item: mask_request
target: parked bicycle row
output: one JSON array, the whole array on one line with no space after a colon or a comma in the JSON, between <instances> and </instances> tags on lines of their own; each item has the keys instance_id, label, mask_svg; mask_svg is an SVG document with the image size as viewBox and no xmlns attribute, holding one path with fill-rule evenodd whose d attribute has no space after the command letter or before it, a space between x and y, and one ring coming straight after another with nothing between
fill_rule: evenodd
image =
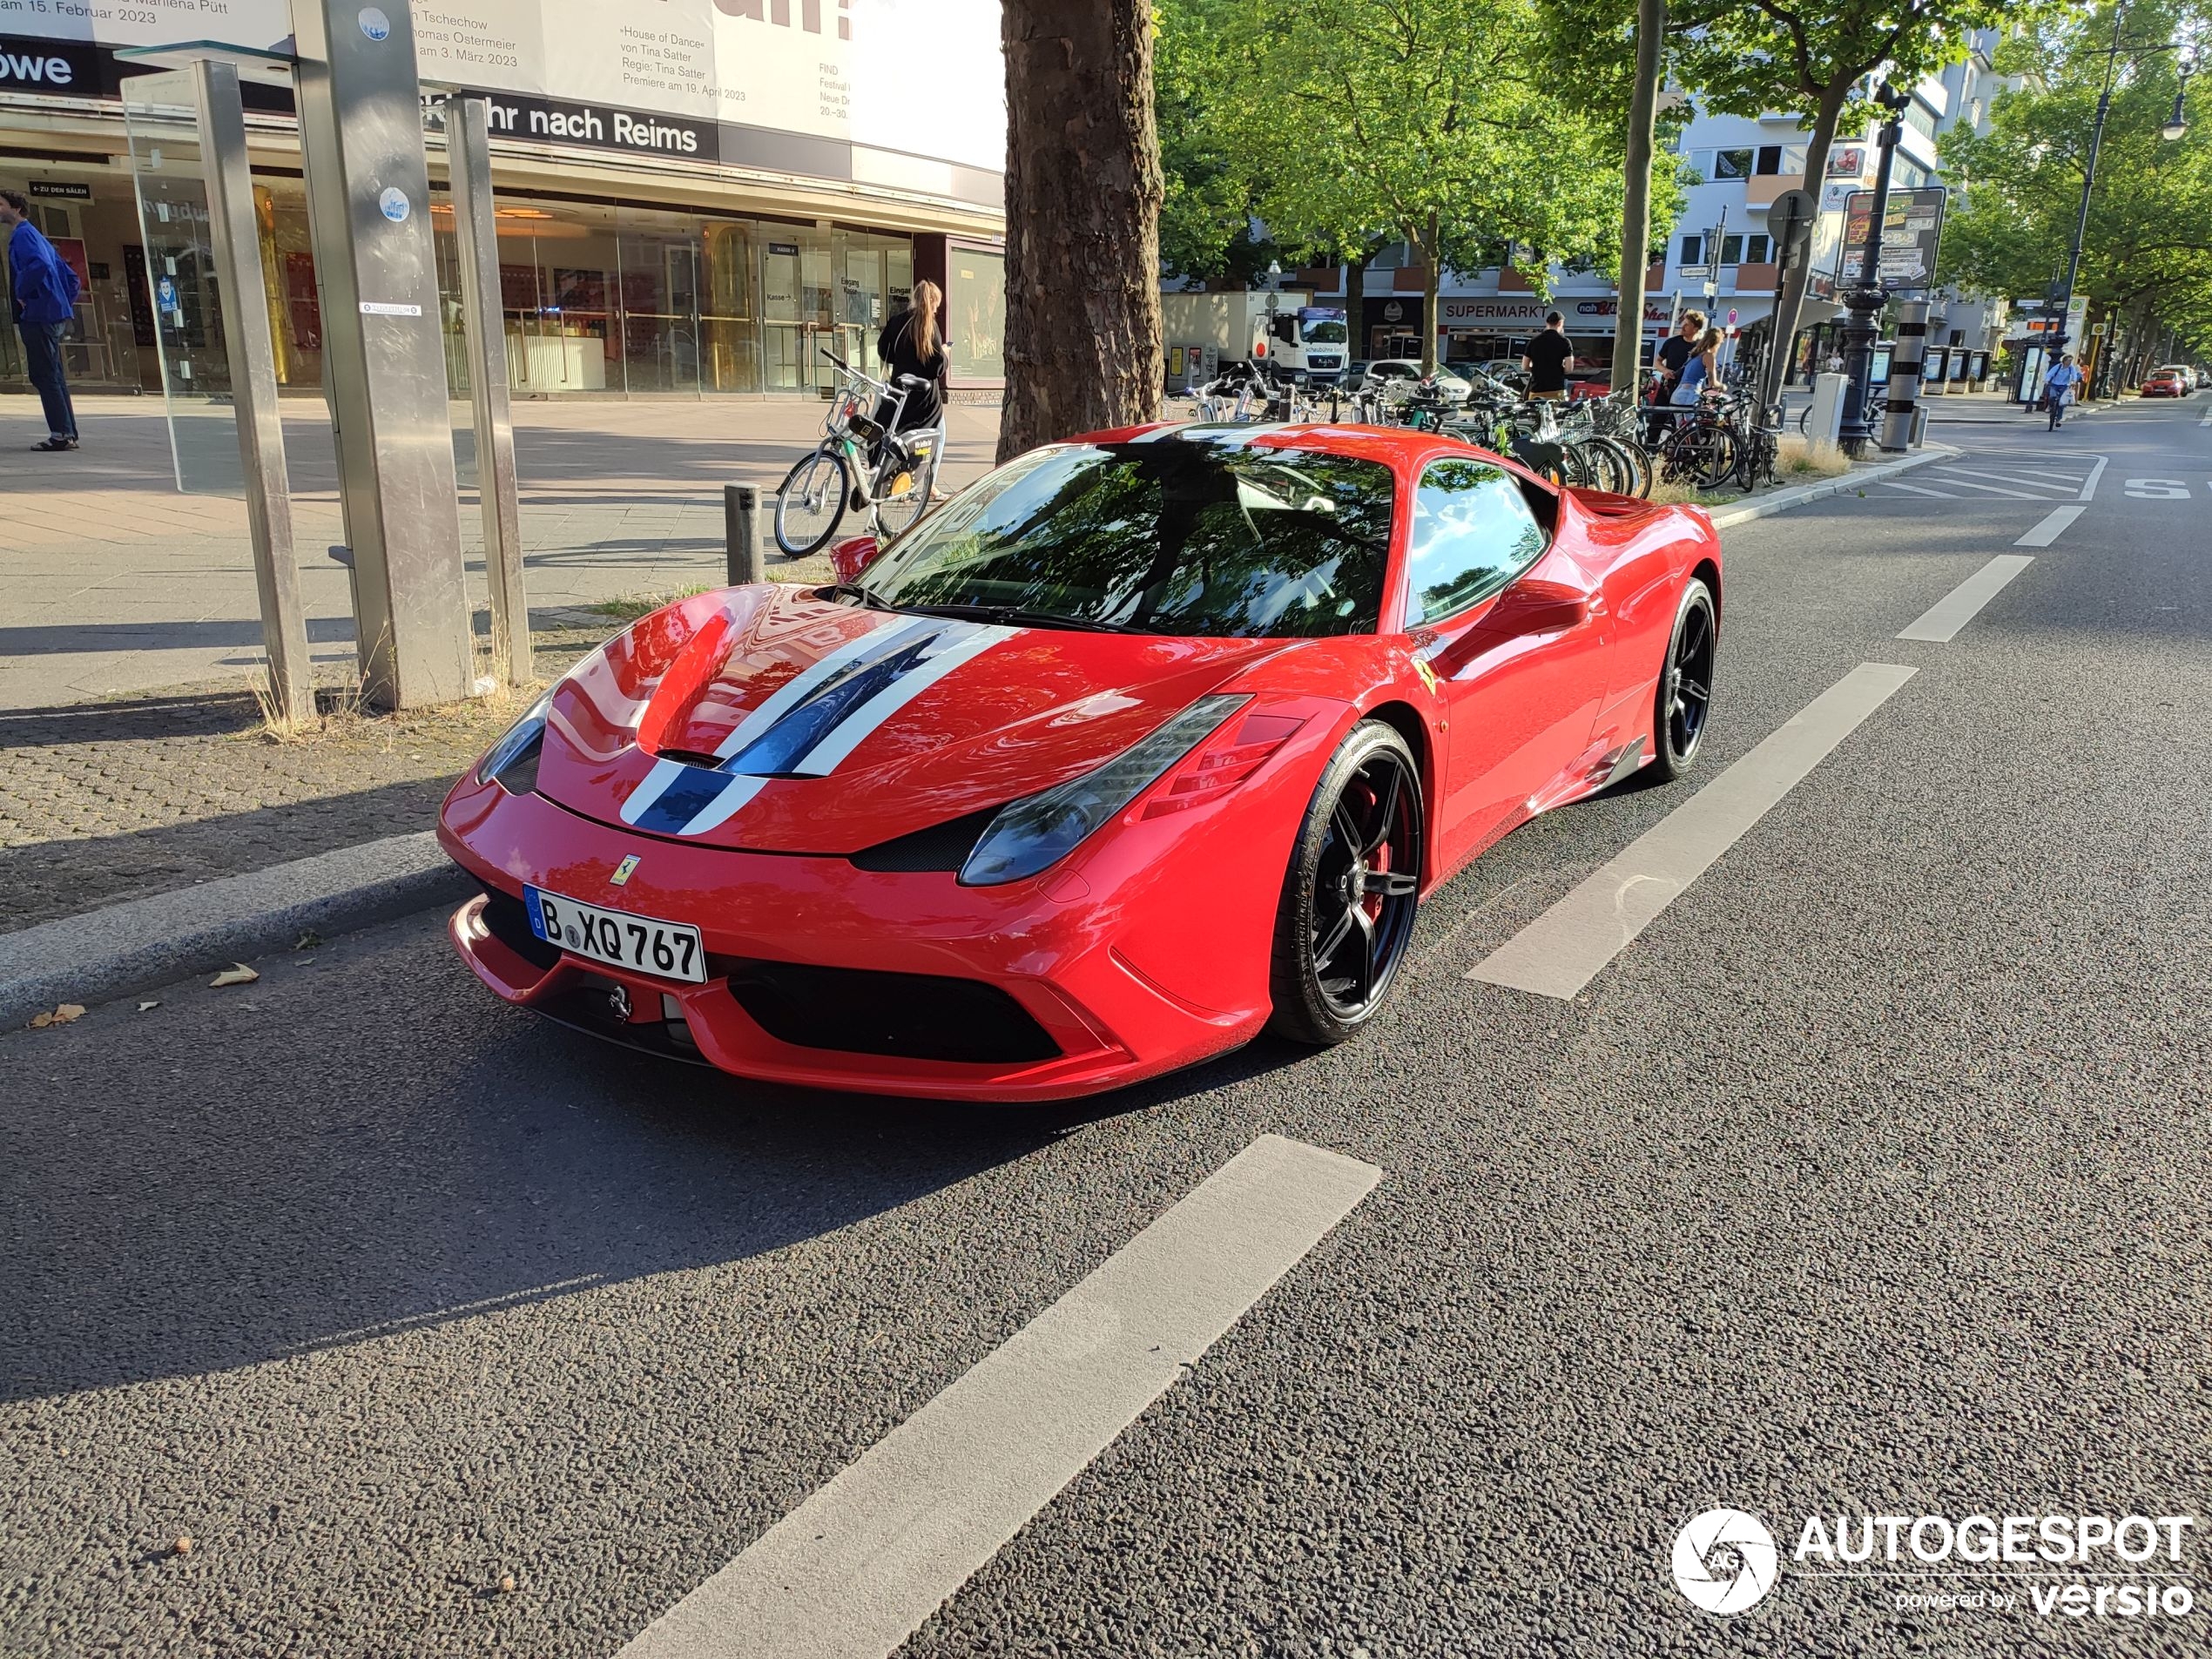
<instances>
[{"instance_id":1,"label":"parked bicycle row","mask_svg":"<svg viewBox=\"0 0 2212 1659\"><path fill-rule=\"evenodd\" d=\"M1504 366L1466 365L1420 378L1369 371L1355 385L1320 387L1270 376L1251 363L1233 363L1194 393L1198 420L1237 422L1320 421L1406 426L1453 435L1514 458L1561 483L1648 498L1656 482L1710 490L1733 484L1747 491L1773 480L1781 433L1781 406L1762 406L1748 385L1713 381L1683 403L1658 401L1664 383L1656 375L1640 398L1625 391L1571 401L1529 395L1525 375Z\"/></svg>"}]
</instances>

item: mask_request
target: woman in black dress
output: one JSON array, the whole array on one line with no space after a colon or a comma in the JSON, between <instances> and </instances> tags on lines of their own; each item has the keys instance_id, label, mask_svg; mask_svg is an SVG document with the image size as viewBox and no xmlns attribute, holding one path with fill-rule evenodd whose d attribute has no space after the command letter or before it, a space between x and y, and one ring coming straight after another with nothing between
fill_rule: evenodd
<instances>
[{"instance_id":1,"label":"woman in black dress","mask_svg":"<svg viewBox=\"0 0 2212 1659\"><path fill-rule=\"evenodd\" d=\"M935 283L924 280L914 283L909 307L891 315L876 341L878 356L884 366L884 377L896 388L901 374L916 376L927 384L904 388L908 395L895 428L901 431L941 425L943 416L942 388L948 364L940 320L942 294Z\"/></svg>"}]
</instances>

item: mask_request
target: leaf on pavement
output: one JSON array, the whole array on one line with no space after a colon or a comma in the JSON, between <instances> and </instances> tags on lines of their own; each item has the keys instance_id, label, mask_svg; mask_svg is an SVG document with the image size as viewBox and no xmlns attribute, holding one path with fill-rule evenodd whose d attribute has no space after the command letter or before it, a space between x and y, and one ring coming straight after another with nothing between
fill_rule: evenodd
<instances>
[{"instance_id":1,"label":"leaf on pavement","mask_svg":"<svg viewBox=\"0 0 2212 1659\"><path fill-rule=\"evenodd\" d=\"M138 1011L142 1012L147 1011L160 1006L159 1000L153 1000L141 1001L138 1006Z\"/></svg>"},{"instance_id":2,"label":"leaf on pavement","mask_svg":"<svg viewBox=\"0 0 2212 1659\"><path fill-rule=\"evenodd\" d=\"M33 1016L28 1023L33 1028L43 1028L51 1026L71 1022L82 1016L86 1011L84 1006L72 1003L62 1003L51 1011L44 1011Z\"/></svg>"},{"instance_id":3,"label":"leaf on pavement","mask_svg":"<svg viewBox=\"0 0 2212 1659\"><path fill-rule=\"evenodd\" d=\"M222 971L211 982L211 987L218 988L253 983L260 978L257 971L241 963Z\"/></svg>"}]
</instances>

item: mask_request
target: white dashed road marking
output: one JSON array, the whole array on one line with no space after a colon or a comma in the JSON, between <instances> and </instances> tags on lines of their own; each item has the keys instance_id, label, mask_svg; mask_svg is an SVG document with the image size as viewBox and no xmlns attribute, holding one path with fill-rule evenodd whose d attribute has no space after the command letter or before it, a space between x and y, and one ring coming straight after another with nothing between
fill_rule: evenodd
<instances>
[{"instance_id":1,"label":"white dashed road marking","mask_svg":"<svg viewBox=\"0 0 2212 1659\"><path fill-rule=\"evenodd\" d=\"M2028 555L1997 555L1897 636L1900 639L1947 644L1995 595L2034 561Z\"/></svg>"},{"instance_id":2,"label":"white dashed road marking","mask_svg":"<svg viewBox=\"0 0 2212 1659\"><path fill-rule=\"evenodd\" d=\"M2060 535L2087 510L2080 503L2056 508L2015 543L2014 546L2042 548L2051 546Z\"/></svg>"},{"instance_id":3,"label":"white dashed road marking","mask_svg":"<svg viewBox=\"0 0 2212 1659\"><path fill-rule=\"evenodd\" d=\"M1076 1287L823 1487L625 1647L620 1659L884 1659L1164 1392L1368 1194L1382 1177L1378 1167L1271 1134L1261 1136L1147 1227Z\"/></svg>"},{"instance_id":4,"label":"white dashed road marking","mask_svg":"<svg viewBox=\"0 0 2212 1659\"><path fill-rule=\"evenodd\" d=\"M1678 896L1917 671L1910 666L1863 663L1469 972L1467 978L1567 1000L1575 995Z\"/></svg>"}]
</instances>

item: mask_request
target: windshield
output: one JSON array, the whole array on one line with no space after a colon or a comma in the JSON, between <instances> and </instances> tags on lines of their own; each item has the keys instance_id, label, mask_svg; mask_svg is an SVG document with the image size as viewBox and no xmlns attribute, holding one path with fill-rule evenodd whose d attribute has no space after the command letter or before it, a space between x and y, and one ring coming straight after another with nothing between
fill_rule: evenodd
<instances>
[{"instance_id":1,"label":"windshield","mask_svg":"<svg viewBox=\"0 0 2212 1659\"><path fill-rule=\"evenodd\" d=\"M1347 326L1342 321L1320 321L1305 325L1304 332L1308 343L1344 344L1348 339Z\"/></svg>"},{"instance_id":2,"label":"windshield","mask_svg":"<svg viewBox=\"0 0 2212 1659\"><path fill-rule=\"evenodd\" d=\"M1121 444L1051 446L1016 459L925 519L867 573L865 587L900 607L1018 611L1082 625L1211 637L1316 637L1376 631L1393 517L1393 474L1382 463L1304 449L1253 448L1241 429L1221 436L1196 435Z\"/></svg>"}]
</instances>

